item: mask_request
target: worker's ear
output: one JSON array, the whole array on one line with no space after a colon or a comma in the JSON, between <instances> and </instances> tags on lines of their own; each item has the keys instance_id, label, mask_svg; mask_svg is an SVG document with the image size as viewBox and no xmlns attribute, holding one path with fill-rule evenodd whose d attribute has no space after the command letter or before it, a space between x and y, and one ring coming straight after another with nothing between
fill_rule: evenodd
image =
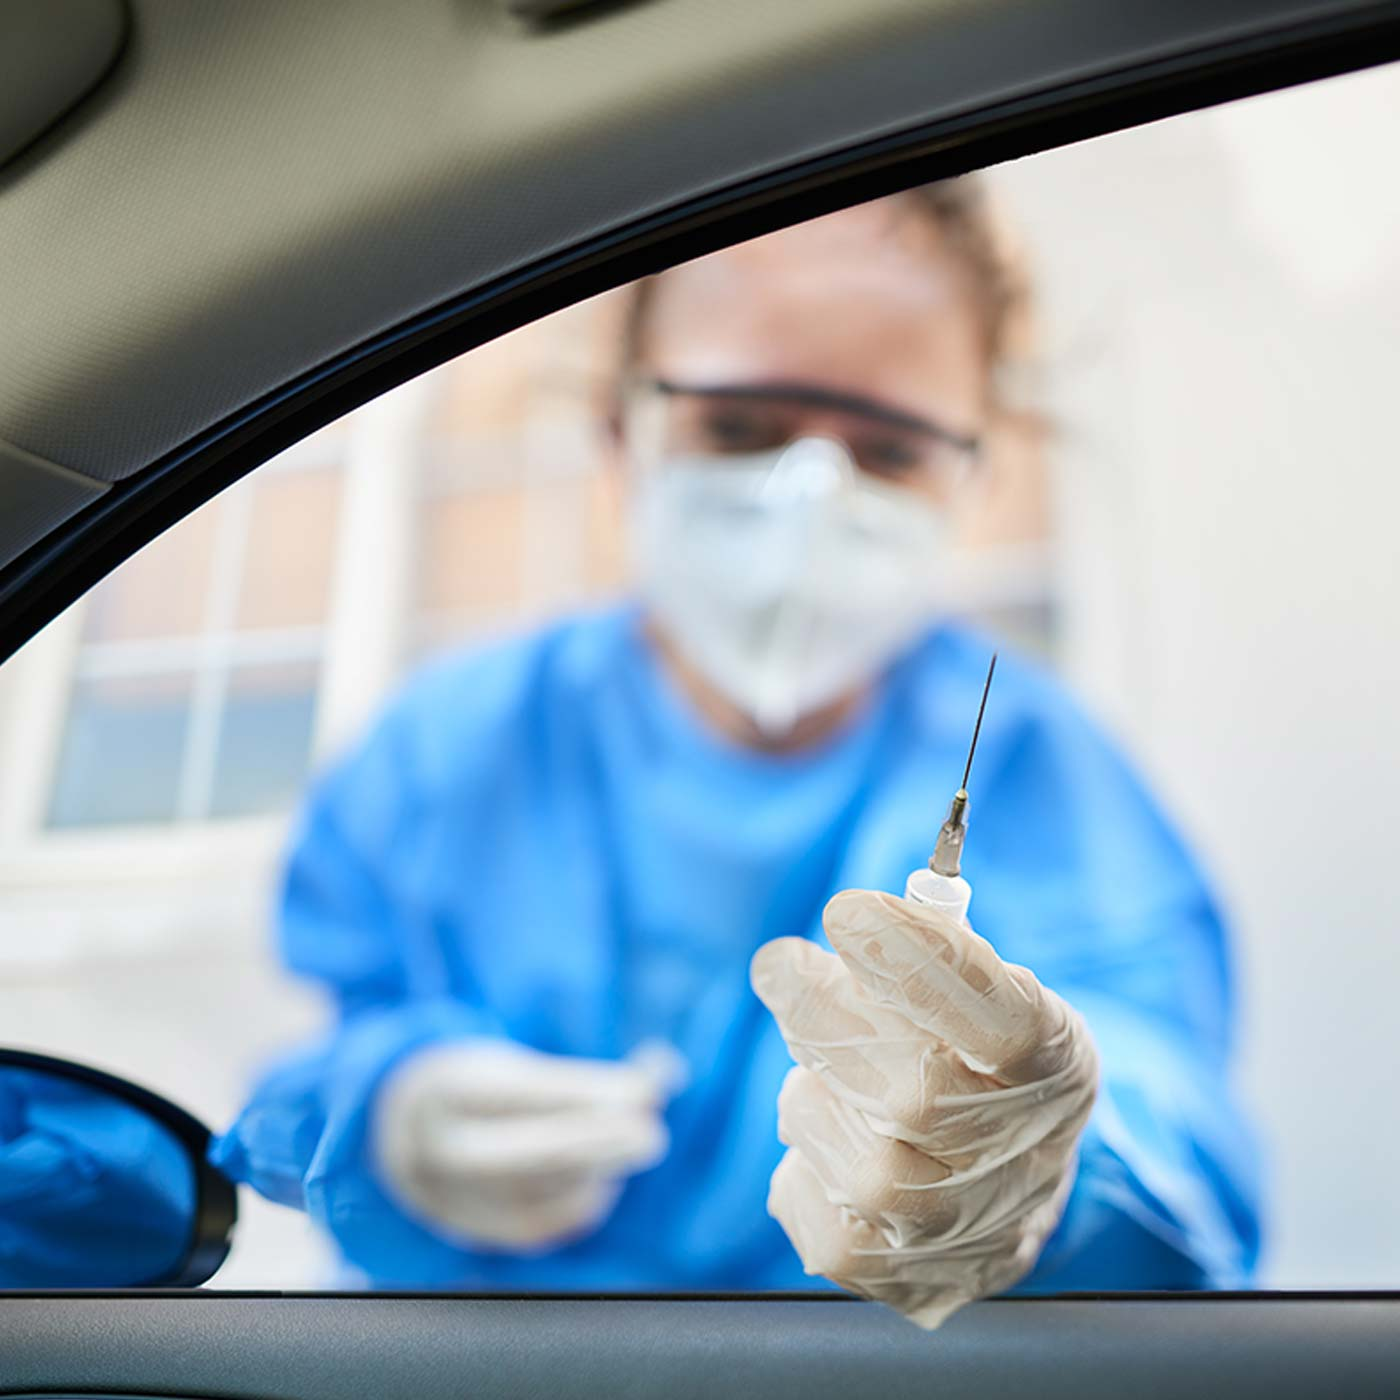
<instances>
[{"instance_id":1,"label":"worker's ear","mask_svg":"<svg viewBox=\"0 0 1400 1400\"><path fill-rule=\"evenodd\" d=\"M610 376L596 393L594 416L597 426L599 454L610 476L617 478L622 475L626 457L625 422L622 385L617 376Z\"/></svg>"},{"instance_id":2,"label":"worker's ear","mask_svg":"<svg viewBox=\"0 0 1400 1400\"><path fill-rule=\"evenodd\" d=\"M597 430L599 454L615 482L622 475L626 462L626 435L625 386L633 365L632 327L638 284L631 284L597 299L592 305L596 314L597 362L604 368L593 386L593 415Z\"/></svg>"},{"instance_id":3,"label":"worker's ear","mask_svg":"<svg viewBox=\"0 0 1400 1400\"><path fill-rule=\"evenodd\" d=\"M598 484L601 505L607 520L604 530L608 534L621 529L628 480L626 431L622 384L619 375L611 374L594 389L593 408L597 461L601 468ZM614 542L620 569L621 533Z\"/></svg>"},{"instance_id":4,"label":"worker's ear","mask_svg":"<svg viewBox=\"0 0 1400 1400\"><path fill-rule=\"evenodd\" d=\"M620 393L614 391L610 395L600 416L600 423L603 440L603 451L613 466L620 465L625 449L623 415Z\"/></svg>"}]
</instances>

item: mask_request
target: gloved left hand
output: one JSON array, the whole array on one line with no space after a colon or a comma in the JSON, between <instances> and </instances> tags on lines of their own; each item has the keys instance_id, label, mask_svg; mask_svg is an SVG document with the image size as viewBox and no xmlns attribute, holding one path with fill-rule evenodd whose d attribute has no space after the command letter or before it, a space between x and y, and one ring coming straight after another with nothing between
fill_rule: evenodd
<instances>
[{"instance_id":1,"label":"gloved left hand","mask_svg":"<svg viewBox=\"0 0 1400 1400\"><path fill-rule=\"evenodd\" d=\"M808 1272L890 1305L924 1327L935 1328L964 1302L1009 1288L1030 1270L1059 1218L1074 1178L1076 1145L1096 1096L1099 1061L1080 1015L1023 967L1003 962L985 940L941 911L883 893L846 890L826 906L823 922L835 956L800 938L777 939L761 948L752 960L752 987L773 1013L796 1061L779 1097L779 1138L790 1147L772 1177L768 1208L787 1233Z\"/></svg>"},{"instance_id":2,"label":"gloved left hand","mask_svg":"<svg viewBox=\"0 0 1400 1400\"><path fill-rule=\"evenodd\" d=\"M670 1046L646 1043L621 1062L547 1054L507 1040L466 1038L429 1045L412 1053L390 1071L376 1096L373 1113L375 1158L381 1180L398 1203L443 1239L473 1248L527 1250L558 1247L597 1228L612 1209L628 1176L657 1164L669 1145L662 1109L684 1076L684 1063Z\"/></svg>"}]
</instances>

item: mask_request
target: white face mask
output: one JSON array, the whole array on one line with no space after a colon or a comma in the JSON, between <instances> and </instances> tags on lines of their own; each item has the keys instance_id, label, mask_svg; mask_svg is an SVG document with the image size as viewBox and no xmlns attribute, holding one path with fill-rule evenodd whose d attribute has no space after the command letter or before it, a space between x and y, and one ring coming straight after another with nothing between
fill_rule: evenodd
<instances>
[{"instance_id":1,"label":"white face mask","mask_svg":"<svg viewBox=\"0 0 1400 1400\"><path fill-rule=\"evenodd\" d=\"M932 620L948 529L939 511L909 492L859 475L844 447L832 440L806 437L770 454L671 461L647 472L637 485L629 519L633 562L643 602L682 657L767 733L782 734L803 716L854 691L881 671Z\"/></svg>"}]
</instances>

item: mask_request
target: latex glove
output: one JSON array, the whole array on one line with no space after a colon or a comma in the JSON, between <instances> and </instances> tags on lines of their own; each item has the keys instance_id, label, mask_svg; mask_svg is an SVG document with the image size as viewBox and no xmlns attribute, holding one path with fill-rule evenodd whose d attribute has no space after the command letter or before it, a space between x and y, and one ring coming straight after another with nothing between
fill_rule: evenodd
<instances>
[{"instance_id":1,"label":"latex glove","mask_svg":"<svg viewBox=\"0 0 1400 1400\"><path fill-rule=\"evenodd\" d=\"M803 939L783 938L759 948L750 969L754 990L773 1013L797 1063L779 1097L779 1137L790 1148L772 1177L768 1210L783 1226L808 1271L894 1307L924 1327L934 1328L968 1300L1006 1290L1029 1271L1057 1222L1073 1182L1077 1141L1094 1102L1099 1074L1096 1050L1080 1016L1025 968L1003 962L986 941L942 912L883 893L848 890L828 902L823 923L836 956Z\"/></svg>"},{"instance_id":2,"label":"latex glove","mask_svg":"<svg viewBox=\"0 0 1400 1400\"><path fill-rule=\"evenodd\" d=\"M388 1077L375 1102L373 1126L379 1175L399 1201L443 1237L474 1245L515 1249L546 1246L577 1237L597 1226L615 1203L625 1177L660 1161L669 1144L660 1110L684 1073L679 1056L668 1046L649 1046L621 1063L545 1055L507 1041L473 1040L440 1045L411 1056Z\"/></svg>"}]
</instances>

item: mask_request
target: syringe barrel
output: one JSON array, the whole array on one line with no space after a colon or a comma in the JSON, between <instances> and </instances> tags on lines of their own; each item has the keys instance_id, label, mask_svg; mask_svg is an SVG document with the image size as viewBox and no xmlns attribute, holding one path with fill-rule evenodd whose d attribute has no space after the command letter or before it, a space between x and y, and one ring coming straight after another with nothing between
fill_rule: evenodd
<instances>
[{"instance_id":1,"label":"syringe barrel","mask_svg":"<svg viewBox=\"0 0 1400 1400\"><path fill-rule=\"evenodd\" d=\"M971 897L971 887L961 876L942 876L926 866L911 872L906 883L905 897L916 903L939 908L961 923L965 923Z\"/></svg>"}]
</instances>

